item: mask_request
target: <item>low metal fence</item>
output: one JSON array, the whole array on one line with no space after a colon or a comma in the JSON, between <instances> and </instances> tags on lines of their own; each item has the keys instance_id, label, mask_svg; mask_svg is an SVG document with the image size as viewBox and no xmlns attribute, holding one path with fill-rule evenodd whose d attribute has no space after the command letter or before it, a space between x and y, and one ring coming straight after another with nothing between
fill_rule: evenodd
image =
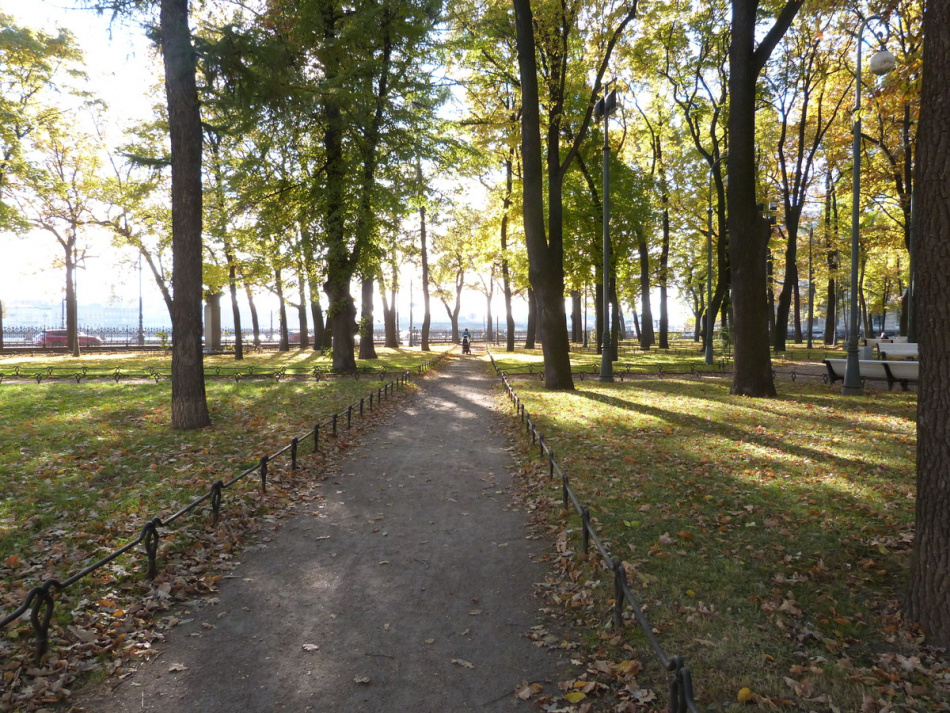
<instances>
[{"instance_id":1,"label":"low metal fence","mask_svg":"<svg viewBox=\"0 0 950 713\"><path fill-rule=\"evenodd\" d=\"M653 364L649 365L628 363L624 364L615 364L612 371L613 375L623 381L626 377L630 378L648 376L654 376L661 377L686 375L698 377L706 375L720 375L728 373L731 367L731 359L722 356L714 365L687 363L681 363ZM537 377L543 381L544 377L543 367L538 370L533 364L518 370L505 370L506 376L520 376ZM599 377L600 371L599 365L593 365L587 369L572 370L572 376L576 377L583 381L590 377Z\"/></svg>"},{"instance_id":2,"label":"low metal fence","mask_svg":"<svg viewBox=\"0 0 950 713\"><path fill-rule=\"evenodd\" d=\"M311 379L318 381L331 378L376 379L382 381L399 373L384 368L360 367L351 372L338 372L329 367L314 366L302 367L282 366L271 370L255 366L205 366L204 370L205 379L254 380ZM85 366L64 368L49 366L38 369L21 365L12 365L5 369L0 369L0 383L14 379L34 381L38 384L45 381L72 380L78 383L88 380L111 380L117 382L124 380L152 380L156 382L171 378L171 370L149 367L139 371L116 368L99 370Z\"/></svg>"},{"instance_id":3,"label":"low metal fence","mask_svg":"<svg viewBox=\"0 0 950 713\"><path fill-rule=\"evenodd\" d=\"M662 667L673 675L670 681L670 713L700 713L694 698L691 673L682 656L668 656L654 633L653 628L631 591L627 579L626 572L621 560L612 558L592 525L589 508L580 502L570 485L569 477L556 461L553 450L545 443L543 434L537 428L524 404L511 385L507 372L500 371L490 351L489 356L497 374L502 378L506 391L534 445L538 447L539 457L548 461L549 476L560 480L564 510L572 507L581 519L583 548L584 554L589 554L591 542L599 553L604 567L614 573L614 598L613 617L615 629L619 632L623 627L625 606L629 606Z\"/></svg>"},{"instance_id":4,"label":"low metal fence","mask_svg":"<svg viewBox=\"0 0 950 713\"><path fill-rule=\"evenodd\" d=\"M412 370L406 369L396 378L349 405L342 411L331 415L328 421L315 424L312 430L301 436L294 436L287 445L271 455L263 455L256 464L226 481L220 479L214 482L206 493L167 518L153 517L145 522L137 538L63 580L51 578L32 588L18 608L0 620L0 630L29 612L35 639L35 657L38 664L48 645L50 623L54 612L55 596L83 578L139 546L143 546L147 562L146 575L151 580L158 574L159 528L166 528L207 501L212 509L212 522L215 526L219 520L224 491L255 472L259 475L261 492L266 494L268 469L272 461L289 453L292 470L296 470L300 444L312 442L312 453L320 449L321 432L336 437L344 419L347 429L351 429L354 412L361 418L376 405L396 394L397 389L409 383ZM423 374L446 357L444 353L415 367L417 373Z\"/></svg>"}]
</instances>

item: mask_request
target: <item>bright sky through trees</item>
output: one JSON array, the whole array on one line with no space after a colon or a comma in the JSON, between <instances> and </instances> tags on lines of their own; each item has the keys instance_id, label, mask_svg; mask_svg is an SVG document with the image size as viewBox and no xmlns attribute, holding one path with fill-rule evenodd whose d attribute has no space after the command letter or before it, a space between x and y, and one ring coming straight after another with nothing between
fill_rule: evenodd
<instances>
[{"instance_id":1,"label":"bright sky through trees","mask_svg":"<svg viewBox=\"0 0 950 713\"><path fill-rule=\"evenodd\" d=\"M131 121L149 117L151 113L148 86L155 81L149 68L152 61L150 45L142 28L116 23L110 28L109 18L97 16L94 12L67 8L63 2L43 0L0 0L0 12L13 17L18 24L52 33L60 26L72 32L85 55L90 90L107 103L107 130L117 132ZM44 236L21 238L9 233L0 233L5 256L15 256L0 261L0 284L4 285L4 298L59 301L63 289L62 270L51 266L54 259L61 258L61 248ZM108 236L102 235L90 255L96 255L78 275L80 302L138 301L138 274L118 265L119 255ZM149 281L144 281L147 299L162 300Z\"/></svg>"}]
</instances>

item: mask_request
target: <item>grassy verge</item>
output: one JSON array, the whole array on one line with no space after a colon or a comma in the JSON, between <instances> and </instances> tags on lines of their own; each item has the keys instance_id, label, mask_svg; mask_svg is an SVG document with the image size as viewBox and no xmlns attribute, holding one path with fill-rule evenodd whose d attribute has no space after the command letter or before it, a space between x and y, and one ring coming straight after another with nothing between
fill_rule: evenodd
<instances>
[{"instance_id":1,"label":"grassy verge","mask_svg":"<svg viewBox=\"0 0 950 713\"><path fill-rule=\"evenodd\" d=\"M632 586L669 655L683 655L693 671L698 696L709 710L731 709L740 693L755 710L949 710L947 667L901 619L899 606L914 529L916 394L869 390L863 397L841 397L839 389L816 383L781 383L778 400L753 400L730 396L726 379L646 378L616 383L576 382L576 392L546 392L539 380L522 378L512 382L583 502L588 503L599 533L614 556L623 560ZM613 587L602 569L565 555L561 584L548 590L549 604L588 626L587 648L594 661L630 659L630 644L644 665L642 676L657 668L641 634L631 632L617 639L605 611ZM544 481L548 469L526 451L525 462L542 485L536 507L547 506L550 526L569 529L566 552L579 549L578 518L561 514L556 484ZM535 355L498 355L500 368L523 368ZM613 702L637 700L627 679L611 693ZM593 665L590 672L628 670L619 666ZM659 675L655 680L662 702L665 698Z\"/></svg>"},{"instance_id":2,"label":"grassy verge","mask_svg":"<svg viewBox=\"0 0 950 713\"><path fill-rule=\"evenodd\" d=\"M157 515L164 519L205 492L216 479L228 480L270 455L383 384L364 377L323 380L209 380L206 388L213 426L196 432L170 429L170 381L42 381L0 384L0 617L16 609L32 587L49 578L63 579L137 537L144 523ZM224 493L221 524L211 527L208 506L185 517L162 535L158 579L144 582L141 547L56 595L57 603L51 651L40 668L32 667L32 632L26 615L0 635L1 669L0 710L28 710L63 698L63 682L99 665L116 666L148 646L151 615L166 610L170 602L210 591L246 535L267 524L314 481L324 456L310 456L310 443L300 449L305 458L298 473L289 472L289 455L272 465L267 496L259 495L259 480L252 475ZM119 355L96 357L7 358L0 361L0 370L8 371L16 363L27 373L52 366L65 371L82 367L137 373L168 366L168 357ZM437 352L380 349L371 367L394 374L431 360ZM244 363L269 372L284 366L321 364L327 360L310 352L251 355ZM234 365L233 359L213 356L206 364ZM354 430L363 424L354 416Z\"/></svg>"}]
</instances>

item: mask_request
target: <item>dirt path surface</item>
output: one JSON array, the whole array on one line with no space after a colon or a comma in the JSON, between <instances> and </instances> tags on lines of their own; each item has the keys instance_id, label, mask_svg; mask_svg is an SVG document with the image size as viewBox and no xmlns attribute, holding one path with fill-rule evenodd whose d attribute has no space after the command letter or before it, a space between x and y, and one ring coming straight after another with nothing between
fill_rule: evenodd
<instances>
[{"instance_id":1,"label":"dirt path surface","mask_svg":"<svg viewBox=\"0 0 950 713\"><path fill-rule=\"evenodd\" d=\"M73 704L89 712L182 711L260 713L274 711L425 713L530 709L512 693L520 681L557 681L558 655L524 637L539 622L532 584L543 579L545 567L535 561L544 544L527 538L524 513L512 504L512 463L492 407L491 379L476 358L454 358L420 382L420 393L410 396L399 410L386 415L316 488L316 495L266 541L246 550L214 599L175 615L183 620L157 648L160 653L112 690L108 682L81 692Z\"/></svg>"}]
</instances>

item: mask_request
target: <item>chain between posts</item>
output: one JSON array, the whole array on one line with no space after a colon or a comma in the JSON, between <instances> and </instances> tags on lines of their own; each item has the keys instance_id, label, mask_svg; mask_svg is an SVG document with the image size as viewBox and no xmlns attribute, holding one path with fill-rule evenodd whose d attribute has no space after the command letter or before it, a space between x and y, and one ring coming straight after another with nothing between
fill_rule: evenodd
<instances>
[{"instance_id":1,"label":"chain between posts","mask_svg":"<svg viewBox=\"0 0 950 713\"><path fill-rule=\"evenodd\" d=\"M602 559L602 564L614 574L614 593L612 610L614 627L618 632L623 630L625 607L629 606L638 622L657 658L664 669L673 674L670 683L670 701L669 712L674 713L700 713L694 698L691 673L681 656L669 658L653 632L653 628L630 590L625 569L621 560L613 559L600 540L592 524L589 508L581 504L570 486L568 475L557 465L552 449L545 444L543 436L529 416L523 403L513 389L506 373L500 370L489 350L491 362L496 372L500 376L508 394L531 439L532 445L539 443L540 458L548 457L550 474L552 478L558 473L561 477L561 485L563 506L566 511L572 506L582 520L583 553L588 554L592 540Z\"/></svg>"},{"instance_id":2,"label":"chain between posts","mask_svg":"<svg viewBox=\"0 0 950 713\"><path fill-rule=\"evenodd\" d=\"M210 486L209 491L164 520L156 516L145 523L138 537L62 581L55 579L49 579L30 590L25 599L18 608L0 620L0 630L28 613L35 637L35 661L39 664L48 647L49 629L55 606L54 590L61 591L141 544L145 550L147 578L152 579L158 574L159 528L166 528L179 518L195 509L206 501L210 504L213 525L217 525L220 518L223 490L255 472L260 473L261 493L265 493L270 460L288 451L291 455L291 468L295 470L300 437L292 437L290 444L271 456L265 455L260 458L258 464L245 470L228 481L217 480ZM306 434L301 438L313 437L314 452L319 451L320 428L330 424L336 437L339 413L334 413L328 423L314 425L313 431ZM381 403L382 393L395 396L396 386L409 384L409 370L376 391ZM437 358L427 361L420 372L425 371L444 359L445 354L441 354ZM347 408L349 426L354 404ZM46 375L39 373L36 378L42 379ZM360 399L360 416L364 415Z\"/></svg>"}]
</instances>

